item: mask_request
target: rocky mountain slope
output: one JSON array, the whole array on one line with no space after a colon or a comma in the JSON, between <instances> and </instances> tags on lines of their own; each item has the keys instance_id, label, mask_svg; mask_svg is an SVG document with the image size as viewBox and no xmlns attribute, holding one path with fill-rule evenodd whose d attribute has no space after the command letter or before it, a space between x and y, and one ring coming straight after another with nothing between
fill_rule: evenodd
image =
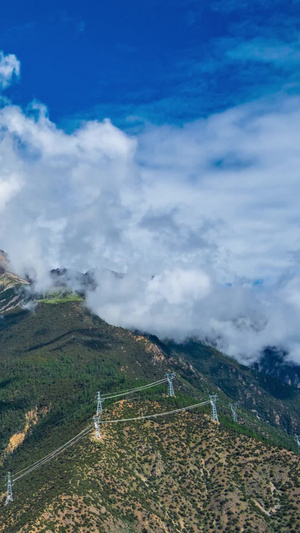
<instances>
[{"instance_id":1,"label":"rocky mountain slope","mask_svg":"<svg viewBox=\"0 0 300 533\"><path fill-rule=\"evenodd\" d=\"M8 258L6 254L0 249L0 315L12 310L20 306L24 303L26 297L26 293L24 289L29 286L29 282L21 278L9 270L10 267Z\"/></svg>"}]
</instances>

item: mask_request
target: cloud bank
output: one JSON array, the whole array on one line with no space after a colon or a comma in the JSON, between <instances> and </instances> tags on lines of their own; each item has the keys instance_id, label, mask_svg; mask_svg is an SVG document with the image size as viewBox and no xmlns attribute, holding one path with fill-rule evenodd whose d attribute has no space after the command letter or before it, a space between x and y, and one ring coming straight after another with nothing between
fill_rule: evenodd
<instances>
[{"instance_id":1,"label":"cloud bank","mask_svg":"<svg viewBox=\"0 0 300 533\"><path fill-rule=\"evenodd\" d=\"M264 346L274 345L288 349L292 360L300 362L300 274L299 270L300 216L298 201L300 190L300 97L285 97L240 106L181 127L148 125L140 134L130 136L117 128L108 120L83 122L75 132L67 133L51 122L43 105L33 104L25 111L7 102L0 110L0 243L10 256L14 269L21 275L27 273L35 278L39 289L46 289L50 285L49 270L58 266L83 271L94 269L98 284L96 291L89 294L88 303L95 312L110 323L151 332L161 337L171 337L180 340L192 335L216 343L222 350L244 362L254 361ZM19 71L16 67L8 72L6 82ZM123 277L112 276L111 271L125 273Z\"/></svg>"}]
</instances>

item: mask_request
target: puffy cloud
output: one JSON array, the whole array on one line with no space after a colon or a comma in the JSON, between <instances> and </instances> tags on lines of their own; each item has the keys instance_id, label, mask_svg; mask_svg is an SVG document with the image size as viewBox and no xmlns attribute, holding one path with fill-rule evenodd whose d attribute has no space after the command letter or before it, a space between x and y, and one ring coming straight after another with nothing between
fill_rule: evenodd
<instances>
[{"instance_id":1,"label":"puffy cloud","mask_svg":"<svg viewBox=\"0 0 300 533\"><path fill-rule=\"evenodd\" d=\"M12 82L14 78L18 78L20 74L20 63L14 54L10 54L6 55L0 50L0 89L2 88L4 89L9 86Z\"/></svg>"},{"instance_id":2,"label":"puffy cloud","mask_svg":"<svg viewBox=\"0 0 300 533\"><path fill-rule=\"evenodd\" d=\"M48 120L44 108L34 109L31 115L25 115L20 108L9 105L0 110L0 157L1 163L0 184L7 189L6 201L0 203L2 221L1 234L3 245L8 251L15 266L21 272L36 270L38 282L47 282L49 268L60 266L65 263L72 267L80 269L92 268L108 256L112 259L114 243L117 256L122 238L122 221L129 216L120 198L120 191L128 178L132 183L135 178L131 171L135 141L129 138L107 121L103 123L92 122L84 124L80 129L69 135L58 129ZM20 242L23 248L20 254Z\"/></svg>"},{"instance_id":3,"label":"puffy cloud","mask_svg":"<svg viewBox=\"0 0 300 533\"><path fill-rule=\"evenodd\" d=\"M134 138L113 126L109 120L84 122L75 132L66 133L49 120L46 108L36 104L27 112L9 103L0 110L0 246L8 252L15 269L21 274L28 273L36 278L38 287L45 288L51 283L48 273L51 268L62 267L83 271L94 269L98 284L96 291L89 294L88 303L103 318L114 324L150 331L160 336L181 339L191 335L216 342L221 349L243 361L253 360L264 346L274 344L287 348L294 360L300 361L300 333L299 214L298 199L300 191L299 168L300 98L285 98L238 107L183 126L148 126ZM124 276L115 276L109 271L122 272Z\"/></svg>"}]
</instances>

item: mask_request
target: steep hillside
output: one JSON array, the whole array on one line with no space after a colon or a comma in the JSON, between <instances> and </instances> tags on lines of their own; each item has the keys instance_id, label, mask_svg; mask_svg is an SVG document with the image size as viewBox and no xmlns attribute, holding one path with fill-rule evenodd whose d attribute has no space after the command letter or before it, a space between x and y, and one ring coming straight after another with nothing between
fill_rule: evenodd
<instances>
[{"instance_id":1,"label":"steep hillside","mask_svg":"<svg viewBox=\"0 0 300 533\"><path fill-rule=\"evenodd\" d=\"M17 432L24 424L24 415L37 407L39 413L37 427L42 423L56 421L66 413L70 416L84 416L93 412L95 393L98 389L107 392L140 383L146 383L162 378L166 370L175 370L177 374L177 388L191 398L208 398L208 393L215 392L219 393L219 411L226 417L230 416L229 402L239 400L240 418L247 420L248 426L269 435L284 439L283 430L291 434L300 427L299 410L299 391L240 365L216 350L197 342L190 342L184 345L164 344L155 338L150 338L109 325L86 310L75 294L74 301L45 300L49 303L39 303L34 312L23 311L7 313L0 324L1 353L0 358L1 379L0 386L0 399L2 407L2 423L0 429L0 440L3 447L12 431Z\"/></svg>"},{"instance_id":2,"label":"steep hillside","mask_svg":"<svg viewBox=\"0 0 300 533\"><path fill-rule=\"evenodd\" d=\"M15 533L77 532L88 533L97 531L110 533L137 532L142 533L217 532L297 532L300 516L299 496L300 492L300 473L298 457L290 452L271 449L252 439L227 431L211 421L207 415L198 413L184 413L152 421L105 425L100 442L96 440L93 433L84 438L74 449L70 449L47 466L43 466L15 485L15 501L3 509L0 531ZM121 418L143 413L165 410L166 405L158 402L144 402L141 406L134 402L123 401L104 415L108 418Z\"/></svg>"},{"instance_id":3,"label":"steep hillside","mask_svg":"<svg viewBox=\"0 0 300 533\"><path fill-rule=\"evenodd\" d=\"M295 387L290 386L275 377L267 375L256 370L239 364L235 361L221 353L217 350L198 341L191 340L182 345L178 345L172 342L167 343L168 348L179 356L179 360L183 358L205 379L212 384L227 397L237 402L249 412L253 413L258 420L265 421L275 427L283 429L289 433L299 432L300 395L299 390Z\"/></svg>"},{"instance_id":4,"label":"steep hillside","mask_svg":"<svg viewBox=\"0 0 300 533\"><path fill-rule=\"evenodd\" d=\"M209 393L217 393L220 426L210 422L210 405L196 411L151 421L105 426L101 443L88 436L47 465L33 472L15 484L15 501L4 508L0 524L4 532L63 531L147 531L169 532L186 531L254 531L248 528L254 523L257 531L287 531L287 517L296 512L294 497L297 491L296 468L300 457L280 447L296 451L293 433L300 428L299 407L299 390L240 365L216 350L197 341L179 345L111 326L89 312L79 296L70 295L48 298L37 304L33 312L19 309L5 313L0 325L1 352L0 357L0 460L0 483L4 494L7 471L18 472L65 443L89 424L96 408L96 391L106 393L134 387L164 378L165 371L176 371L175 398L168 398L166 384L134 394L130 400L115 404L113 399L104 402L106 416L118 418L174 409L208 399ZM239 424L232 421L229 402L239 400Z\"/></svg>"}]
</instances>

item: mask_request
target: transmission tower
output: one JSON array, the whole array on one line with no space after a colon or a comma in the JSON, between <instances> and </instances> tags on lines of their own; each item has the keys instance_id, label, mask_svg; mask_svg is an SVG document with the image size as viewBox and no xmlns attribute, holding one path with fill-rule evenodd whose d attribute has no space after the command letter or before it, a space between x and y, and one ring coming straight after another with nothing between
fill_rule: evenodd
<instances>
[{"instance_id":1,"label":"transmission tower","mask_svg":"<svg viewBox=\"0 0 300 533\"><path fill-rule=\"evenodd\" d=\"M214 395L209 395L209 397L212 409L212 420L218 422L219 422L216 405L217 398L218 399L216 394Z\"/></svg>"},{"instance_id":2,"label":"transmission tower","mask_svg":"<svg viewBox=\"0 0 300 533\"><path fill-rule=\"evenodd\" d=\"M173 397L175 396L173 384L173 381L175 377L175 373L171 372L173 373L166 373L165 375L167 379L168 383L168 395L169 397Z\"/></svg>"},{"instance_id":3,"label":"transmission tower","mask_svg":"<svg viewBox=\"0 0 300 533\"><path fill-rule=\"evenodd\" d=\"M298 449L298 453L300 453L300 435L295 435L295 436L297 443Z\"/></svg>"},{"instance_id":4,"label":"transmission tower","mask_svg":"<svg viewBox=\"0 0 300 533\"><path fill-rule=\"evenodd\" d=\"M13 501L13 496L12 485L11 474L12 473L8 472L7 493L6 501L6 505L11 501Z\"/></svg>"},{"instance_id":5,"label":"transmission tower","mask_svg":"<svg viewBox=\"0 0 300 533\"><path fill-rule=\"evenodd\" d=\"M98 391L97 396L97 409L96 413L98 417L102 412L103 408L102 410L102 403L100 391Z\"/></svg>"},{"instance_id":6,"label":"transmission tower","mask_svg":"<svg viewBox=\"0 0 300 533\"><path fill-rule=\"evenodd\" d=\"M95 435L96 439L100 439L101 438L100 429L100 416L97 415L93 417L95 428Z\"/></svg>"},{"instance_id":7,"label":"transmission tower","mask_svg":"<svg viewBox=\"0 0 300 533\"><path fill-rule=\"evenodd\" d=\"M236 403L234 404L230 403L230 407L232 414L232 415L234 422L238 422L237 411L238 404Z\"/></svg>"}]
</instances>

